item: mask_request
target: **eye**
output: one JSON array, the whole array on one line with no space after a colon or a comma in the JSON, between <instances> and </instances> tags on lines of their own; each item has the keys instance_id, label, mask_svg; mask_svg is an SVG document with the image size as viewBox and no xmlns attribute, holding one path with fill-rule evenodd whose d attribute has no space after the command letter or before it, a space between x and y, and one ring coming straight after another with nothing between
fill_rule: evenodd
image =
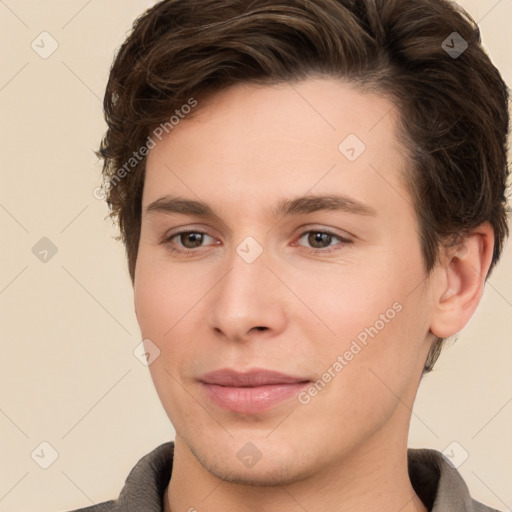
<instances>
[{"instance_id":1,"label":"eye","mask_svg":"<svg viewBox=\"0 0 512 512\"><path fill-rule=\"evenodd\" d=\"M303 232L297 240L299 242L305 238L310 247L302 246L309 252L316 254L321 254L330 253L341 249L346 245L352 243L352 241L328 230L315 229ZM162 242L170 252L186 255L192 255L200 253L202 248L205 248L204 242L209 238L213 240L215 239L203 231L180 231L164 238ZM208 245L218 245L220 242L215 242ZM333 244L336 240L339 242Z\"/></svg>"},{"instance_id":2,"label":"eye","mask_svg":"<svg viewBox=\"0 0 512 512\"><path fill-rule=\"evenodd\" d=\"M331 242L338 240L343 245L352 243L352 241L334 233L328 230L310 230L301 234L298 241L306 237L306 241L312 246L311 252L316 253L329 253L340 249L332 249L326 250L326 248L331 247Z\"/></svg>"},{"instance_id":3,"label":"eye","mask_svg":"<svg viewBox=\"0 0 512 512\"><path fill-rule=\"evenodd\" d=\"M163 242L171 252L177 252L185 254L198 253L197 249L202 247L202 243L206 237L213 238L205 232L199 231L180 231L182 232L175 233L163 240ZM175 239L179 240L178 248L176 248L176 243L172 241Z\"/></svg>"}]
</instances>

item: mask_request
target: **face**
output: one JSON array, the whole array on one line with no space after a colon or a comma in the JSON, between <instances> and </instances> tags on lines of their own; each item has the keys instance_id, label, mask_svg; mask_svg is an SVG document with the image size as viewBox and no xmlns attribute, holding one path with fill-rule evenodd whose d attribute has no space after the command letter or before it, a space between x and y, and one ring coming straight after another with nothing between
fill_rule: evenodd
<instances>
[{"instance_id":1,"label":"face","mask_svg":"<svg viewBox=\"0 0 512 512\"><path fill-rule=\"evenodd\" d=\"M277 86L234 86L199 104L193 118L184 119L152 149L148 157L142 205L142 223L134 286L135 309L147 351L158 355L149 368L159 396L183 446L211 473L229 481L261 483L285 482L307 477L361 454L389 449L389 443L406 443L412 405L430 343L431 296L420 249L417 220L402 175L407 169L403 150L396 141L397 111L383 96L366 94L340 81L319 78ZM262 374L233 380L224 374L210 379L208 373L226 369L243 374L256 370L268 370L287 375L288 379Z\"/></svg>"}]
</instances>

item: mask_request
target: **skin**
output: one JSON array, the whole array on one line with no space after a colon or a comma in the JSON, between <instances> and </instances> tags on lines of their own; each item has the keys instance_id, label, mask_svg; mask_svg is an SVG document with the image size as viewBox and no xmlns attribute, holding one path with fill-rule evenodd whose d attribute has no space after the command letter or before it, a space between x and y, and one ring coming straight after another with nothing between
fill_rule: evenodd
<instances>
[{"instance_id":1,"label":"skin","mask_svg":"<svg viewBox=\"0 0 512 512\"><path fill-rule=\"evenodd\" d=\"M407 470L407 440L412 408L433 336L449 337L464 328L479 303L492 254L493 232L487 223L477 228L457 246L442 253L441 263L427 277L418 239L418 223L401 173L408 169L404 151L396 140L398 112L384 96L359 92L345 83L325 78L311 78L298 84L271 86L236 85L199 104L194 115L182 121L149 153L142 204L143 215L134 286L135 309L143 338L157 346L161 353L150 366L151 378L176 433L173 472L166 494L165 511L359 511L427 511L411 485ZM261 414L239 414L219 408L207 398L198 379L207 372L226 367L239 369L265 368L318 381L359 335L395 304L402 308L306 405L294 397ZM348 196L374 209L375 216L329 210L275 217L270 210L281 200L307 195L340 194ZM218 217L146 211L147 206L166 194L208 203ZM357 134L367 149L352 163L337 148L348 134ZM264 251L250 264L235 250L250 235ZM244 465L236 455L250 441L262 456L251 468ZM207 233L198 243L178 235L163 243L179 230ZM315 242L315 232L328 229L337 236ZM192 254L170 251L193 250Z\"/></svg>"}]
</instances>

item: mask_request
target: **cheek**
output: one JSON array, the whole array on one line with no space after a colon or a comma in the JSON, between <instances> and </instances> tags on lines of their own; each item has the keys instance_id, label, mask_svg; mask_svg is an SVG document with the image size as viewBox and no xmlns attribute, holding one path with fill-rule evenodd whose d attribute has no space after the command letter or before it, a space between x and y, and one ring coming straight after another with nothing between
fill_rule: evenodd
<instances>
[{"instance_id":1,"label":"cheek","mask_svg":"<svg viewBox=\"0 0 512 512\"><path fill-rule=\"evenodd\" d=\"M141 333L144 338L157 339L169 328L169 322L172 322L173 300L172 296L168 291L166 294L161 280L156 280L156 274L150 271L146 272L144 267L138 267L136 275L136 284L134 288L134 300L137 313L137 319L140 327ZM163 311L168 311L170 314L166 316L161 315Z\"/></svg>"},{"instance_id":2,"label":"cheek","mask_svg":"<svg viewBox=\"0 0 512 512\"><path fill-rule=\"evenodd\" d=\"M206 331L200 332L205 326L202 306L205 296L212 285L207 280L199 279L195 271L185 271L183 266L170 264L142 255L137 265L134 293L134 299L138 322L143 339L148 339L157 346L160 352L159 356L149 367L154 382L159 393L164 392L171 398L180 389L175 389L175 381L172 377L180 381L191 373L190 367L194 367L197 353L203 353L207 348Z\"/></svg>"},{"instance_id":3,"label":"cheek","mask_svg":"<svg viewBox=\"0 0 512 512\"><path fill-rule=\"evenodd\" d=\"M149 366L149 371L157 393L172 423L179 420L181 413L180 403L186 402L186 396L182 396L181 377L179 370L186 359L185 348L189 346L190 334L183 331L186 326L187 313L193 303L183 297L187 289L182 286L177 275L171 275L168 270L143 257L138 260L137 265L134 292L134 301L142 339L148 339L157 347L160 353Z\"/></svg>"},{"instance_id":4,"label":"cheek","mask_svg":"<svg viewBox=\"0 0 512 512\"><path fill-rule=\"evenodd\" d=\"M187 272L175 265L164 264L156 258L151 258L150 251L141 251L139 255L136 268L134 292L134 300L137 318L143 336L162 340L170 335L174 326L185 316L201 293L198 283L193 273Z\"/></svg>"},{"instance_id":5,"label":"cheek","mask_svg":"<svg viewBox=\"0 0 512 512\"><path fill-rule=\"evenodd\" d=\"M358 416L370 413L371 407L384 408L396 399L393 393L401 393L418 370L425 348L425 338L428 332L428 310L425 297L421 295L422 266L420 259L409 262L409 266L398 258L385 256L376 258L365 269L355 264L349 268L332 266L311 274L296 273L296 288L301 291L301 298L329 328L330 333L321 325L319 330L309 330L309 352L318 356L315 370L324 382L330 379L329 373L334 374L332 399L335 395L341 397L341 402L352 404ZM307 332L312 316L295 316L293 321L299 324L301 332Z\"/></svg>"},{"instance_id":6,"label":"cheek","mask_svg":"<svg viewBox=\"0 0 512 512\"><path fill-rule=\"evenodd\" d=\"M379 331L388 326L388 322L382 325L381 315L385 315L385 320L392 321L397 311L392 307L403 296L401 283L383 270L390 267L386 262L375 259L369 265L363 265L359 262L347 262L328 264L316 262L315 268L310 262L308 269L298 269L287 277L287 282L293 282L300 300L310 308L309 315L294 318L295 321L304 322L311 319L313 314L330 329L324 332L341 346L378 322ZM302 309L301 303L297 302L297 310Z\"/></svg>"}]
</instances>

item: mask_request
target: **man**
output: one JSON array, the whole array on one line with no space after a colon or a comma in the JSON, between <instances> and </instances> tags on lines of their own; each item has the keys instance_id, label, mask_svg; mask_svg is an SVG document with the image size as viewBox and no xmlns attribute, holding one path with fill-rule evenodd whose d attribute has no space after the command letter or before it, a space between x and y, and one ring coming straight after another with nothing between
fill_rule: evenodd
<instances>
[{"instance_id":1,"label":"man","mask_svg":"<svg viewBox=\"0 0 512 512\"><path fill-rule=\"evenodd\" d=\"M488 275L498 261L508 232L506 215L508 91L481 45L476 23L453 3L442 0L193 0L163 0L139 18L113 63L104 101L108 130L100 148L109 207L119 222L133 285L135 309L155 387L176 432L175 442L162 445L140 460L129 476L119 498L82 510L209 511L461 511L494 510L474 500L457 470L437 450L406 449L412 407L422 375L433 369L444 340L461 331L478 307Z\"/></svg>"}]
</instances>

